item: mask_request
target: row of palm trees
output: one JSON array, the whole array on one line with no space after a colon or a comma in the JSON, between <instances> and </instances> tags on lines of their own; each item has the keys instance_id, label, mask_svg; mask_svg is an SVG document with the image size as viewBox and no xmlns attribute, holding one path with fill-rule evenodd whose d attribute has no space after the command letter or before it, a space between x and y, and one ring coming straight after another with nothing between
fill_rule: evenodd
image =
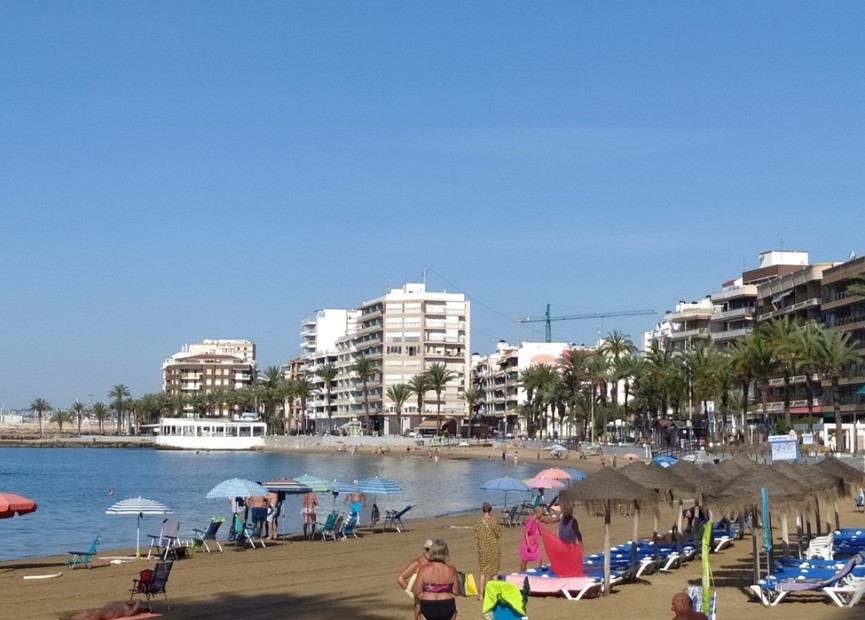
<instances>
[{"instance_id":1,"label":"row of palm trees","mask_svg":"<svg viewBox=\"0 0 865 620\"><path fill-rule=\"evenodd\" d=\"M769 422L768 403L773 380L780 378L784 417L772 430L783 431L792 428L791 405L794 377L804 375L810 419L815 402L824 388L828 388L836 426L836 437L840 438L842 421L840 390L841 379L861 370L863 358L849 334L813 324L800 325L787 316L760 324L758 328L728 347L702 343L679 353L654 342L641 357L630 337L618 331L611 332L596 351L570 349L560 358L557 366L534 366L520 372L520 383L526 389L527 400L518 408L530 435L568 423L582 429L590 428L583 436L603 432L610 417L632 421L639 432L647 436L653 420L681 416L687 403L696 403L702 412L709 412L708 402L713 401L721 420L710 428L713 440L729 429L728 420L734 415L741 415L742 429L746 423L753 389L758 395L764 422ZM620 386L624 396L623 403L617 403Z\"/></svg>"},{"instance_id":2,"label":"row of palm trees","mask_svg":"<svg viewBox=\"0 0 865 620\"><path fill-rule=\"evenodd\" d=\"M50 421L58 425L61 433L64 424L76 422L79 435L83 419L90 418L98 422L100 434L105 432L105 422L116 419L118 434L122 431L125 422L134 426L138 432L141 424L155 423L161 417L174 415L190 410L199 415L220 417L245 411L260 411L272 432L286 432L289 420L298 420L304 430L309 428L307 402L318 391L312 375L321 379L327 406L328 425L332 424L332 390L340 375L340 369L335 364L321 364L313 372L293 377L285 377L281 368L274 366L268 367L261 372L255 385L247 388L186 395L180 394L150 393L134 399L128 387L122 384L115 385L107 394L110 404L99 402L89 405L77 402L68 409L56 409L44 398L35 398L29 408L37 417L40 437L43 435L43 418L51 413ZM447 384L456 378L456 374L440 363L431 363L424 372L412 377L407 384L392 385L387 388L386 396L393 402L397 416L397 428L401 428L401 418L404 404L413 396L417 397L418 411L423 411L425 395L430 391L435 391L437 402L437 428L441 429L441 395ZM358 355L348 370L362 384L366 429L370 428L369 383L380 373L372 358Z\"/></svg>"}]
</instances>

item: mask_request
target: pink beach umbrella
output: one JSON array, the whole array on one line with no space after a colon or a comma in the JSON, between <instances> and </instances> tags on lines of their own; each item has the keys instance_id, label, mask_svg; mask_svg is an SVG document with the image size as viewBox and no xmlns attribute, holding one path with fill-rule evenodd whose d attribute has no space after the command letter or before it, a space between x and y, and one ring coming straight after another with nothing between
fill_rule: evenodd
<instances>
[{"instance_id":1,"label":"pink beach umbrella","mask_svg":"<svg viewBox=\"0 0 865 620\"><path fill-rule=\"evenodd\" d=\"M554 468L545 469L538 473L535 478L551 479L556 480L569 480L573 477L568 472L560 468Z\"/></svg>"}]
</instances>

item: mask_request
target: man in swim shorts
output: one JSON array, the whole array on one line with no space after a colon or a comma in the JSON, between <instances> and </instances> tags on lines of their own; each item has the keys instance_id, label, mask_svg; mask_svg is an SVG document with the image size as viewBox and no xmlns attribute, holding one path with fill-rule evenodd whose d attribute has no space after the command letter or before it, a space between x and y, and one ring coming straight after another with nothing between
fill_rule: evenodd
<instances>
[{"instance_id":1,"label":"man in swim shorts","mask_svg":"<svg viewBox=\"0 0 865 620\"><path fill-rule=\"evenodd\" d=\"M303 529L304 536L312 535L314 533L316 524L316 507L318 503L316 492L310 491L303 496L301 515L302 513Z\"/></svg>"}]
</instances>

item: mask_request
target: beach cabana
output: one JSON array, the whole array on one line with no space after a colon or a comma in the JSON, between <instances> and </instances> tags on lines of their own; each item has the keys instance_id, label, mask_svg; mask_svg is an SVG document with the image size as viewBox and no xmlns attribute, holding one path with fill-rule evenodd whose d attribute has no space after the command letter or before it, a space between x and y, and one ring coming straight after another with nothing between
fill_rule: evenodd
<instances>
[{"instance_id":1,"label":"beach cabana","mask_svg":"<svg viewBox=\"0 0 865 620\"><path fill-rule=\"evenodd\" d=\"M559 498L560 504L570 503L583 506L590 515L601 513L604 519L604 596L610 593L610 523L613 507L622 504L629 506L634 512L634 530L632 544L636 546L638 538L639 516L641 511L649 511L654 515L658 509L658 499L655 493L637 484L613 468L603 468L578 484L561 491Z\"/></svg>"}]
</instances>

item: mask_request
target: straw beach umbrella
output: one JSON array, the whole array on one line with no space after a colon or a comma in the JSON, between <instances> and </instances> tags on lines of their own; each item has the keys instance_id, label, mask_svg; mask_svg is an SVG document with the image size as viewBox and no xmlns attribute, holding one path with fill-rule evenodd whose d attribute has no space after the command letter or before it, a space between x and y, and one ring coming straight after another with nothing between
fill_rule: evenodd
<instances>
[{"instance_id":1,"label":"straw beach umbrella","mask_svg":"<svg viewBox=\"0 0 865 620\"><path fill-rule=\"evenodd\" d=\"M681 519L682 498L685 496L694 497L696 490L696 485L680 477L668 467L666 468L656 463L643 464L642 462L635 462L620 470L622 474L643 487L655 491L658 495L658 499L671 503L675 497L679 500L679 519ZM658 530L657 515L653 524L653 545L656 539Z\"/></svg>"},{"instance_id":2,"label":"straw beach umbrella","mask_svg":"<svg viewBox=\"0 0 865 620\"><path fill-rule=\"evenodd\" d=\"M559 498L561 504L570 503L584 506L590 514L603 513L604 521L604 595L609 594L610 584L610 521L613 505L624 504L634 509L634 525L633 546L638 538L639 515L641 510L648 510L655 514L658 509L657 494L637 484L613 468L603 468L578 484L561 491Z\"/></svg>"},{"instance_id":3,"label":"straw beach umbrella","mask_svg":"<svg viewBox=\"0 0 865 620\"><path fill-rule=\"evenodd\" d=\"M830 473L843 479L846 485L846 491L845 496L850 496L854 494L856 490L865 486L865 472L860 471L844 463L840 460L831 456L827 456L822 460L817 462L815 466L825 472ZM839 529L840 523L836 500L834 505L835 519L835 527Z\"/></svg>"}]
</instances>

